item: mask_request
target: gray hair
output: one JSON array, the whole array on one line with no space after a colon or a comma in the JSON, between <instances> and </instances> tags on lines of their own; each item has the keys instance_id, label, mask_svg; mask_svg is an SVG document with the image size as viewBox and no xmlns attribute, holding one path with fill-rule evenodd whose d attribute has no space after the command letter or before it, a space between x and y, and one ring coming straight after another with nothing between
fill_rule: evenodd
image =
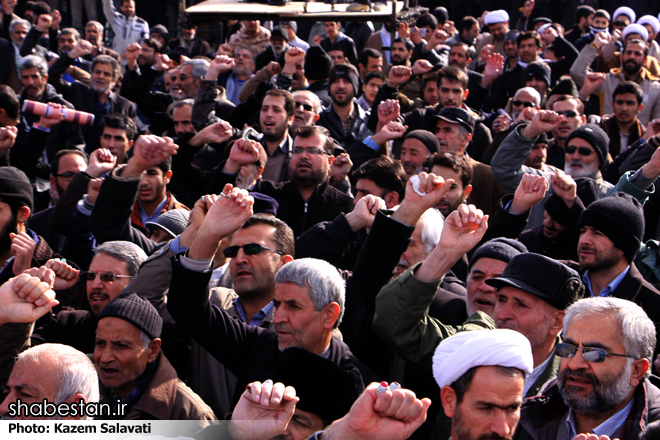
<instances>
[{"instance_id":1,"label":"gray hair","mask_svg":"<svg viewBox=\"0 0 660 440\"><path fill-rule=\"evenodd\" d=\"M251 56L252 62L255 63L256 61L256 56L248 46L240 45L242 46L237 46L234 50L234 57L236 57L239 51L240 50L244 50L248 52Z\"/></svg>"},{"instance_id":2,"label":"gray hair","mask_svg":"<svg viewBox=\"0 0 660 440\"><path fill-rule=\"evenodd\" d=\"M320 100L318 96L314 93L308 90L299 90L292 93L294 100L297 95L303 95L309 99L313 101L314 110L315 114L319 115L322 110L322 105Z\"/></svg>"},{"instance_id":3,"label":"gray hair","mask_svg":"<svg viewBox=\"0 0 660 440\"><path fill-rule=\"evenodd\" d=\"M188 98L190 99L185 99L178 101L176 101L169 105L168 110L167 110L170 115L172 115L174 111L175 110L181 107L185 106L189 106L193 107L195 101L196 100Z\"/></svg>"},{"instance_id":4,"label":"gray hair","mask_svg":"<svg viewBox=\"0 0 660 440\"><path fill-rule=\"evenodd\" d=\"M430 208L424 212L418 221L421 225L422 230L421 231L422 241L425 247L425 251L427 255L430 254L434 247L439 243L444 224L444 218L442 214L434 208Z\"/></svg>"},{"instance_id":5,"label":"gray hair","mask_svg":"<svg viewBox=\"0 0 660 440\"><path fill-rule=\"evenodd\" d=\"M310 289L309 293L315 310L319 311L332 302L336 302L340 308L340 314L335 324L334 329L338 327L343 317L345 305L345 282L335 267L326 261L312 258L303 258L284 265L275 276L275 283L293 283L301 287L306 287Z\"/></svg>"},{"instance_id":6,"label":"gray hair","mask_svg":"<svg viewBox=\"0 0 660 440\"><path fill-rule=\"evenodd\" d=\"M88 402L99 402L99 388L97 371L88 356L72 347L67 345L47 343L33 347L19 354L18 361L30 362L38 364L49 359L58 366L57 374L59 374L55 403L60 403L77 394L82 394ZM84 420L91 417L83 417Z\"/></svg>"},{"instance_id":7,"label":"gray hair","mask_svg":"<svg viewBox=\"0 0 660 440\"><path fill-rule=\"evenodd\" d=\"M92 73L97 64L110 65L113 70L113 79L119 78L121 72L120 65L115 58L107 55L100 55L95 57L92 63Z\"/></svg>"},{"instance_id":8,"label":"gray hair","mask_svg":"<svg viewBox=\"0 0 660 440\"><path fill-rule=\"evenodd\" d=\"M94 257L96 257L100 252L126 263L128 273L132 276L136 275L142 262L146 260L147 256L142 248L133 243L125 241L111 241L103 243L94 250Z\"/></svg>"},{"instance_id":9,"label":"gray hair","mask_svg":"<svg viewBox=\"0 0 660 440\"><path fill-rule=\"evenodd\" d=\"M27 26L28 30L31 28L31 24L28 20L22 19L16 19L11 22L9 26L10 33L13 33L14 29L14 27L18 25L22 25Z\"/></svg>"},{"instance_id":10,"label":"gray hair","mask_svg":"<svg viewBox=\"0 0 660 440\"><path fill-rule=\"evenodd\" d=\"M618 334L627 354L631 355L636 359L646 358L653 365L653 354L656 344L656 330L654 324L643 309L632 301L611 297L594 297L582 299L576 302L567 309L563 322L563 332L565 336L571 321L575 318L611 316L619 325ZM650 373L651 367L647 372L647 377Z\"/></svg>"},{"instance_id":11,"label":"gray hair","mask_svg":"<svg viewBox=\"0 0 660 440\"><path fill-rule=\"evenodd\" d=\"M524 87L519 89L518 89L514 96L514 100L516 100L521 93L526 92L532 96L537 107L540 106L541 101L541 97L538 91L535 89L531 87Z\"/></svg>"},{"instance_id":12,"label":"gray hair","mask_svg":"<svg viewBox=\"0 0 660 440\"><path fill-rule=\"evenodd\" d=\"M44 78L48 73L48 66L46 62L42 57L34 55L29 55L24 57L22 62L19 68L19 77L23 78L22 77L22 71L33 68L37 68L42 78Z\"/></svg>"},{"instance_id":13,"label":"gray hair","mask_svg":"<svg viewBox=\"0 0 660 440\"><path fill-rule=\"evenodd\" d=\"M102 34L104 30L104 27L100 22L96 21L88 21L85 26L85 28L89 26L95 26L100 32Z\"/></svg>"},{"instance_id":14,"label":"gray hair","mask_svg":"<svg viewBox=\"0 0 660 440\"><path fill-rule=\"evenodd\" d=\"M71 34L72 35L77 39L75 40L80 40L80 33L75 28L69 27L71 28L65 28L60 31L58 35L58 38L63 35Z\"/></svg>"},{"instance_id":15,"label":"gray hair","mask_svg":"<svg viewBox=\"0 0 660 440\"><path fill-rule=\"evenodd\" d=\"M191 75L196 78L200 78L206 75L208 69L210 65L210 62L204 59L191 59L183 64L182 67L187 67L185 66L192 65L192 70Z\"/></svg>"}]
</instances>

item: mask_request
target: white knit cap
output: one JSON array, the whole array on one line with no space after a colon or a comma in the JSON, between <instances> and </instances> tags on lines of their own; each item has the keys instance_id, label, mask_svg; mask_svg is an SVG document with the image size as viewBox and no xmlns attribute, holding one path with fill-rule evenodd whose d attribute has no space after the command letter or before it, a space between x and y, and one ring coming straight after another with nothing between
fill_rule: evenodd
<instances>
[{"instance_id":1,"label":"white knit cap","mask_svg":"<svg viewBox=\"0 0 660 440\"><path fill-rule=\"evenodd\" d=\"M433 359L433 371L434 377L440 388L453 383L473 367L484 366L497 366L518 368L528 375L533 371L533 360L530 342L525 336L518 332L508 329L496 329L494 330L485 330L463 331L442 341L436 349Z\"/></svg>"},{"instance_id":2,"label":"white knit cap","mask_svg":"<svg viewBox=\"0 0 660 440\"><path fill-rule=\"evenodd\" d=\"M645 27L640 24L630 24L623 29L622 38L625 42L626 37L630 34L639 34L645 42L648 40L648 31Z\"/></svg>"},{"instance_id":3,"label":"white knit cap","mask_svg":"<svg viewBox=\"0 0 660 440\"><path fill-rule=\"evenodd\" d=\"M504 10L496 10L488 13L485 17L485 23L488 25L498 23L509 22L509 17L508 13Z\"/></svg>"},{"instance_id":4,"label":"white knit cap","mask_svg":"<svg viewBox=\"0 0 660 440\"><path fill-rule=\"evenodd\" d=\"M624 6L617 8L612 16L614 22L618 16L623 14L624 15L628 16L630 20L630 23L635 23L636 19L636 14L631 8Z\"/></svg>"},{"instance_id":5,"label":"white knit cap","mask_svg":"<svg viewBox=\"0 0 660 440\"><path fill-rule=\"evenodd\" d=\"M646 15L642 17L637 21L637 24L643 25L647 24L651 26L656 34L660 31L660 20L657 18L653 16L649 15Z\"/></svg>"}]
</instances>

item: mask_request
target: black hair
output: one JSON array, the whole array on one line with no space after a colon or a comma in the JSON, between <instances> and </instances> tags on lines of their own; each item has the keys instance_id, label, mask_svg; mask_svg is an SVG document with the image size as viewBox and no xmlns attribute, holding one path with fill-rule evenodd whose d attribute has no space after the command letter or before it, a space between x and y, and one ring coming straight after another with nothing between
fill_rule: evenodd
<instances>
[{"instance_id":1,"label":"black hair","mask_svg":"<svg viewBox=\"0 0 660 440\"><path fill-rule=\"evenodd\" d=\"M361 64L366 67L368 64L368 59L371 58L382 58L382 54L378 51L376 49L370 48L365 48L360 54L358 58L358 63Z\"/></svg>"},{"instance_id":2,"label":"black hair","mask_svg":"<svg viewBox=\"0 0 660 440\"><path fill-rule=\"evenodd\" d=\"M456 82L460 83L463 89L466 90L468 89L468 77L466 73L461 69L455 66L445 66L438 71L437 84L440 90L442 79L444 78L451 82Z\"/></svg>"},{"instance_id":3,"label":"black hair","mask_svg":"<svg viewBox=\"0 0 660 440\"><path fill-rule=\"evenodd\" d=\"M128 141L132 141L136 136L137 132L137 128L135 123L133 119L121 113L114 113L103 116L103 121L101 127L101 132L103 132L104 127L115 128L124 130Z\"/></svg>"},{"instance_id":4,"label":"black hair","mask_svg":"<svg viewBox=\"0 0 660 440\"><path fill-rule=\"evenodd\" d=\"M20 113L20 103L18 98L16 94L12 88L6 85L2 84L0 87L0 109L4 109L8 117L14 120L18 120Z\"/></svg>"},{"instance_id":5,"label":"black hair","mask_svg":"<svg viewBox=\"0 0 660 440\"><path fill-rule=\"evenodd\" d=\"M288 255L294 256L295 240L292 229L284 222L276 217L264 214L255 214L250 217L243 225L240 229L246 229L253 226L260 225L266 225L274 227L276 230L272 237L272 239L275 244L276 250Z\"/></svg>"},{"instance_id":6,"label":"black hair","mask_svg":"<svg viewBox=\"0 0 660 440\"><path fill-rule=\"evenodd\" d=\"M450 169L456 173L460 173L461 177L461 181L464 188L471 184L473 176L473 168L471 162L465 154L446 152L432 156L430 167L431 171L434 166L438 166Z\"/></svg>"},{"instance_id":7,"label":"black hair","mask_svg":"<svg viewBox=\"0 0 660 440\"><path fill-rule=\"evenodd\" d=\"M405 187L408 179L404 169L400 162L392 159L386 155L371 159L352 172L352 178L356 180L363 179L367 179L371 180L380 188L390 191L396 191L399 196L399 200L403 200L405 193Z\"/></svg>"},{"instance_id":8,"label":"black hair","mask_svg":"<svg viewBox=\"0 0 660 440\"><path fill-rule=\"evenodd\" d=\"M638 105L642 103L643 97L643 91L641 87L637 83L630 81L623 81L616 87L613 93L612 97L613 101L616 100L616 96L622 94L629 93L634 94L637 100Z\"/></svg>"},{"instance_id":9,"label":"black hair","mask_svg":"<svg viewBox=\"0 0 660 440\"><path fill-rule=\"evenodd\" d=\"M59 162L62 157L66 155L73 154L77 155L83 158L85 164L88 164L88 155L84 151L76 149L64 149L58 151L55 155L51 163L51 176L56 177L59 173Z\"/></svg>"}]
</instances>

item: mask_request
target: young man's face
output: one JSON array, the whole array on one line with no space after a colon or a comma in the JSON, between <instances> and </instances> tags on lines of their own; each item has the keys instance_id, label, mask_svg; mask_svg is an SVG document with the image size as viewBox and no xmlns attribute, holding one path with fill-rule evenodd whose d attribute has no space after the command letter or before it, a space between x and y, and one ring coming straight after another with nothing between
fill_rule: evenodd
<instances>
[{"instance_id":1,"label":"young man's face","mask_svg":"<svg viewBox=\"0 0 660 440\"><path fill-rule=\"evenodd\" d=\"M100 140L101 148L106 148L114 155L117 157L117 164L122 164L124 160L126 153L131 146L133 142L128 140L125 130L120 128L113 128L105 126L103 129Z\"/></svg>"},{"instance_id":2,"label":"young man's face","mask_svg":"<svg viewBox=\"0 0 660 440\"><path fill-rule=\"evenodd\" d=\"M134 16L135 14L135 4L133 0L124 0L120 8L121 12L126 16L130 18Z\"/></svg>"},{"instance_id":3,"label":"young man's face","mask_svg":"<svg viewBox=\"0 0 660 440\"><path fill-rule=\"evenodd\" d=\"M172 174L171 170L164 174L162 169L156 167L148 169L141 179L138 196L138 200L143 203L162 202L166 197L166 186L169 182Z\"/></svg>"},{"instance_id":4,"label":"young man's face","mask_svg":"<svg viewBox=\"0 0 660 440\"><path fill-rule=\"evenodd\" d=\"M432 80L426 82L423 91L423 100L426 105L430 105L435 106L439 101L437 82Z\"/></svg>"},{"instance_id":5,"label":"young man's face","mask_svg":"<svg viewBox=\"0 0 660 440\"><path fill-rule=\"evenodd\" d=\"M328 54L332 60L333 64L333 65L346 64L346 58L344 52L341 50L329 50Z\"/></svg>"},{"instance_id":6,"label":"young man's face","mask_svg":"<svg viewBox=\"0 0 660 440\"><path fill-rule=\"evenodd\" d=\"M261 131L264 135L266 139L277 140L282 138L285 134L293 121L293 116L289 117L286 112L284 97L278 96L272 96L268 95L263 99L260 115L260 123Z\"/></svg>"},{"instance_id":7,"label":"young man's face","mask_svg":"<svg viewBox=\"0 0 660 440\"><path fill-rule=\"evenodd\" d=\"M445 78L441 78L440 87L438 88L439 100L443 108L448 107L461 107L465 99L467 98L469 91L464 89L462 85L458 82L449 80Z\"/></svg>"},{"instance_id":8,"label":"young man's face","mask_svg":"<svg viewBox=\"0 0 660 440\"><path fill-rule=\"evenodd\" d=\"M489 29L491 34L497 41L503 41L504 37L509 31L508 22L502 23L496 23L489 25Z\"/></svg>"},{"instance_id":9,"label":"young man's face","mask_svg":"<svg viewBox=\"0 0 660 440\"><path fill-rule=\"evenodd\" d=\"M331 38L335 38L337 37L339 32L340 26L338 22L325 22L324 24L327 35Z\"/></svg>"},{"instance_id":10,"label":"young man's face","mask_svg":"<svg viewBox=\"0 0 660 440\"><path fill-rule=\"evenodd\" d=\"M639 103L635 94L631 93L623 93L615 96L613 103L613 107L615 119L618 123L629 123L633 121L638 113L643 109L643 104Z\"/></svg>"},{"instance_id":11,"label":"young man's face","mask_svg":"<svg viewBox=\"0 0 660 440\"><path fill-rule=\"evenodd\" d=\"M536 39L532 38L520 41L518 48L518 52L521 60L526 63L532 62L538 58L539 49Z\"/></svg>"},{"instance_id":12,"label":"young man's face","mask_svg":"<svg viewBox=\"0 0 660 440\"><path fill-rule=\"evenodd\" d=\"M175 131L177 136L180 136L184 133L195 133L196 131L191 121L192 111L192 106L188 105L184 105L173 110L172 117Z\"/></svg>"},{"instance_id":13,"label":"young man's face","mask_svg":"<svg viewBox=\"0 0 660 440\"><path fill-rule=\"evenodd\" d=\"M457 172L450 168L438 166L437 165L432 167L432 173L443 178L446 182L448 179L452 179L456 182L451 185L449 190L435 207L446 218L464 202L469 196L473 187L470 185L464 188L461 177L461 173Z\"/></svg>"},{"instance_id":14,"label":"young man's face","mask_svg":"<svg viewBox=\"0 0 660 440\"><path fill-rule=\"evenodd\" d=\"M60 53L71 51L78 41L74 34L70 33L59 35L58 40L58 46Z\"/></svg>"},{"instance_id":15,"label":"young man's face","mask_svg":"<svg viewBox=\"0 0 660 440\"><path fill-rule=\"evenodd\" d=\"M370 104L372 104L380 87L385 83L381 78L373 78L367 83L362 85L362 87L366 101Z\"/></svg>"},{"instance_id":16,"label":"young man's face","mask_svg":"<svg viewBox=\"0 0 660 440\"><path fill-rule=\"evenodd\" d=\"M76 173L83 171L87 168L87 164L83 158L78 154L72 154L67 154L59 158L58 165L58 176L50 176L51 185L54 186L57 193L61 196L67 188Z\"/></svg>"},{"instance_id":17,"label":"young man's face","mask_svg":"<svg viewBox=\"0 0 660 440\"><path fill-rule=\"evenodd\" d=\"M137 60L140 66L150 66L155 64L157 52L144 41L141 44L140 53Z\"/></svg>"},{"instance_id":18,"label":"young man's face","mask_svg":"<svg viewBox=\"0 0 660 440\"><path fill-rule=\"evenodd\" d=\"M391 59L391 65L405 65L409 59L412 51L408 50L404 42L396 42L392 44Z\"/></svg>"},{"instance_id":19,"label":"young man's face","mask_svg":"<svg viewBox=\"0 0 660 440\"><path fill-rule=\"evenodd\" d=\"M610 27L609 26L609 21L604 17L594 17L592 21L592 25L596 28L601 29Z\"/></svg>"}]
</instances>

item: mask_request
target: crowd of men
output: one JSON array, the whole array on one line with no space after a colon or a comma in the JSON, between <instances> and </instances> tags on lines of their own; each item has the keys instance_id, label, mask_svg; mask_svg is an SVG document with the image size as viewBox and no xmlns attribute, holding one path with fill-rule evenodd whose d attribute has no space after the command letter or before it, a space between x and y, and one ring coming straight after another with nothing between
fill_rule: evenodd
<instances>
[{"instance_id":1,"label":"crowd of men","mask_svg":"<svg viewBox=\"0 0 660 440\"><path fill-rule=\"evenodd\" d=\"M153 15L137 17L135 0L103 0L102 14L93 1L25 2L2 0L0 91L0 385L5 391L0 410L3 419L27 419L36 415L14 411L16 402L102 403L108 412L68 415L70 419L190 420L178 434L200 438L266 439L457 439L638 440L660 437L660 251L660 196L653 185L660 176L660 5L637 1L632 7L597 0L552 2L439 2L391 23L229 21L217 42L186 20L176 35ZM49 106L42 116L30 102Z\"/></svg>"}]
</instances>

